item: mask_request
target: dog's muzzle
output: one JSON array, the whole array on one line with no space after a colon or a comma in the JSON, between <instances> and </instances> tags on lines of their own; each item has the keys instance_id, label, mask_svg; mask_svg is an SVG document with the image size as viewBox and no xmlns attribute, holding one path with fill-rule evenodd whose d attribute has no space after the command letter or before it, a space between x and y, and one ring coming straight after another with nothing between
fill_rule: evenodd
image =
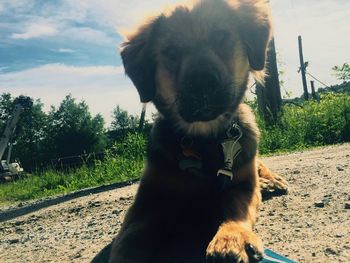
<instances>
[{"instance_id":1,"label":"dog's muzzle","mask_svg":"<svg viewBox=\"0 0 350 263\"><path fill-rule=\"evenodd\" d=\"M188 122L203 121L209 121L215 119L221 114L225 112L228 101L220 76L213 71L205 70L199 70L193 71L186 75L182 83L182 87L180 92L179 107L179 111L182 117Z\"/></svg>"}]
</instances>

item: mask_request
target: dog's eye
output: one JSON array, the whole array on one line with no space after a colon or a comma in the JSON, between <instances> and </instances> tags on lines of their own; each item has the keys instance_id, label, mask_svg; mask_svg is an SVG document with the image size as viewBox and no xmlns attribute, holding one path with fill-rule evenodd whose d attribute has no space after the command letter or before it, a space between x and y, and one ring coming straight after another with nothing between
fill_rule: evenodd
<instances>
[{"instance_id":1,"label":"dog's eye","mask_svg":"<svg viewBox=\"0 0 350 263\"><path fill-rule=\"evenodd\" d=\"M179 53L178 49L177 48L173 46L171 46L167 47L167 48L163 50L163 54L169 59L173 61L176 61L178 59Z\"/></svg>"}]
</instances>

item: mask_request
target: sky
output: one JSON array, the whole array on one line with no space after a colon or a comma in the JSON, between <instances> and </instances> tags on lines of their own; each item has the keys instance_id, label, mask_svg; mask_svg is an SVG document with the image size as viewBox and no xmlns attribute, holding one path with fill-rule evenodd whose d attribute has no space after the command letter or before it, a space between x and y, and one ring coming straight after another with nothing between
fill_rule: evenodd
<instances>
[{"instance_id":1,"label":"sky","mask_svg":"<svg viewBox=\"0 0 350 263\"><path fill-rule=\"evenodd\" d=\"M121 32L135 27L152 14L157 14L171 5L180 2L175 0L52 0L0 0L0 93L9 92L15 96L22 94L41 100L44 104L47 111L51 105L57 106L68 93L79 100L86 100L93 114L101 113L109 125L112 111L118 105L132 114L139 114L142 108L137 92L130 80L125 76L119 53L119 47L125 38ZM280 70L284 72L280 77L284 82L282 93L291 92L293 96L300 96L302 92L301 78L297 71L299 66L297 36L302 34L305 60L309 62L308 71L327 85L340 83L332 73L331 67L350 61L350 0L270 0L272 9L275 41ZM322 87L321 83L316 83L316 88ZM155 109L150 105L149 114Z\"/></svg>"}]
</instances>

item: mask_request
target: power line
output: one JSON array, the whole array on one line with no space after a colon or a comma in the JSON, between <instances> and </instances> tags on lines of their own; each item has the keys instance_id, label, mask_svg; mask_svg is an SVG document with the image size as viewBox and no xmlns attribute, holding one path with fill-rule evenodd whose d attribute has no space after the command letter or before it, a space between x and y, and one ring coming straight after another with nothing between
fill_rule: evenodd
<instances>
[{"instance_id":1,"label":"power line","mask_svg":"<svg viewBox=\"0 0 350 263\"><path fill-rule=\"evenodd\" d=\"M315 80L326 87L328 87L330 86L326 84L311 74L312 73L306 72L306 74L307 74Z\"/></svg>"}]
</instances>

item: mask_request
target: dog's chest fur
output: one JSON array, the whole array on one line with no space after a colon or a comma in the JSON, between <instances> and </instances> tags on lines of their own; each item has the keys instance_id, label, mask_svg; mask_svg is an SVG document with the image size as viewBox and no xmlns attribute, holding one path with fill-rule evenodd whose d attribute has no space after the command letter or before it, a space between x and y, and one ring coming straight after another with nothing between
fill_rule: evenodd
<instances>
[{"instance_id":1,"label":"dog's chest fur","mask_svg":"<svg viewBox=\"0 0 350 263\"><path fill-rule=\"evenodd\" d=\"M197 158L190 157L190 159L199 159L201 168L185 169L181 169L181 162L187 158L184 154L184 150L182 142L186 135L176 131L172 122L167 119L160 117L155 123L149 140L147 157L148 161L146 172L143 177L143 181L148 182L155 187L154 192L162 192L166 196L168 195L175 199L178 198L186 200L189 199L195 199L206 200L206 197L211 196L210 199L213 199L214 195L219 195L223 190L223 186L227 178L219 177L217 175L218 170L224 166L224 156L221 144L223 134L219 135L215 138L191 137L191 150ZM236 118L237 124L242 128L243 135L239 142L242 146L242 151L234 161L234 165L233 170L237 170L256 153L257 139L251 140L255 135L255 127L246 124L245 120L246 114L244 105L236 113L242 112L245 114L237 114Z\"/></svg>"}]
</instances>

